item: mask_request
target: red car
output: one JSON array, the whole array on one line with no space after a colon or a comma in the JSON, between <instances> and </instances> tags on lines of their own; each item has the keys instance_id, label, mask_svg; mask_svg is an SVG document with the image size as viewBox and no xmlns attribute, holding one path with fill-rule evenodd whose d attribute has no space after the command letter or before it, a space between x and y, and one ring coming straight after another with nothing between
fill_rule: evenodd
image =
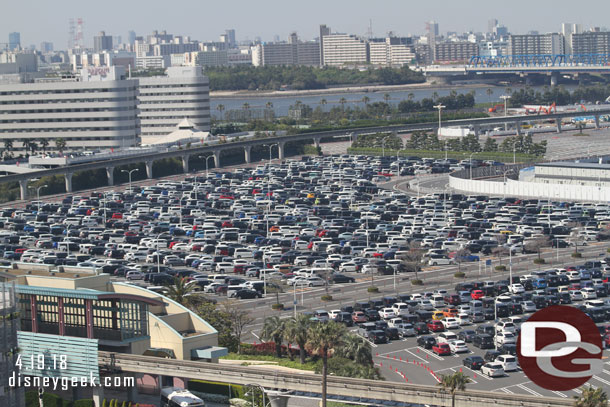
<instances>
[{"instance_id":1,"label":"red car","mask_svg":"<svg viewBox=\"0 0 610 407\"><path fill-rule=\"evenodd\" d=\"M610 334L607 334L603 336L602 344L605 349L609 349L610 347Z\"/></svg>"},{"instance_id":2,"label":"red car","mask_svg":"<svg viewBox=\"0 0 610 407\"><path fill-rule=\"evenodd\" d=\"M427 323L427 325L428 329L432 332L441 332L445 330L444 326L441 321L435 320L433 320Z\"/></svg>"},{"instance_id":3,"label":"red car","mask_svg":"<svg viewBox=\"0 0 610 407\"><path fill-rule=\"evenodd\" d=\"M356 311L352 313L352 319L353 323L362 323L367 322L367 318L363 312L359 311Z\"/></svg>"},{"instance_id":4,"label":"red car","mask_svg":"<svg viewBox=\"0 0 610 407\"><path fill-rule=\"evenodd\" d=\"M471 298L474 300L478 300L484 297L485 295L483 291L481 290L473 290L471 293Z\"/></svg>"},{"instance_id":5,"label":"red car","mask_svg":"<svg viewBox=\"0 0 610 407\"><path fill-rule=\"evenodd\" d=\"M433 346L432 349L433 352L440 356L445 355L451 355L451 350L448 343L441 343Z\"/></svg>"}]
</instances>

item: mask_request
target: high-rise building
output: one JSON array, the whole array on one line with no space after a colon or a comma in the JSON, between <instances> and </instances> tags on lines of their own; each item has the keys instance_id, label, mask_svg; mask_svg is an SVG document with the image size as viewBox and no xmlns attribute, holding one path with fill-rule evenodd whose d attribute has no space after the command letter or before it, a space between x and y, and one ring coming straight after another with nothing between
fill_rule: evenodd
<instances>
[{"instance_id":1,"label":"high-rise building","mask_svg":"<svg viewBox=\"0 0 610 407\"><path fill-rule=\"evenodd\" d=\"M401 66L412 63L416 58L414 46L410 38L388 37L386 38L376 39L372 39L369 41L370 63L377 66Z\"/></svg>"},{"instance_id":2,"label":"high-rise building","mask_svg":"<svg viewBox=\"0 0 610 407\"><path fill-rule=\"evenodd\" d=\"M565 46L564 37L558 33L548 33L550 34L534 35L530 34L522 35L510 35L508 39L508 47L507 51L509 55L530 55L553 54L565 54Z\"/></svg>"},{"instance_id":3,"label":"high-rise building","mask_svg":"<svg viewBox=\"0 0 610 407\"><path fill-rule=\"evenodd\" d=\"M227 39L227 42L229 46L229 48L233 48L236 47L237 43L236 42L236 34L235 29L228 29L224 31Z\"/></svg>"},{"instance_id":4,"label":"high-rise building","mask_svg":"<svg viewBox=\"0 0 610 407\"><path fill-rule=\"evenodd\" d=\"M318 41L320 45L319 50L320 48L320 64L322 65L324 62L324 58L322 42L323 42L323 37L331 34L331 28L325 25L320 25L319 30L319 37Z\"/></svg>"},{"instance_id":5,"label":"high-rise building","mask_svg":"<svg viewBox=\"0 0 610 407\"><path fill-rule=\"evenodd\" d=\"M562 33L564 37L565 43L565 50L566 54L573 54L572 43L572 35L577 34L581 34L583 30L581 24L567 23L562 23Z\"/></svg>"},{"instance_id":6,"label":"high-rise building","mask_svg":"<svg viewBox=\"0 0 610 407\"><path fill-rule=\"evenodd\" d=\"M332 34L322 37L323 57L323 65L328 66L338 66L348 64L360 64L369 62L369 49L367 41L354 35L344 34Z\"/></svg>"},{"instance_id":7,"label":"high-rise building","mask_svg":"<svg viewBox=\"0 0 610 407\"><path fill-rule=\"evenodd\" d=\"M42 53L47 53L52 52L54 47L52 42L41 42L40 47L41 54Z\"/></svg>"},{"instance_id":8,"label":"high-rise building","mask_svg":"<svg viewBox=\"0 0 610 407\"><path fill-rule=\"evenodd\" d=\"M595 54L610 55L610 32L585 32L583 33L574 33L569 37L571 38L570 49L573 54Z\"/></svg>"},{"instance_id":9,"label":"high-rise building","mask_svg":"<svg viewBox=\"0 0 610 407\"><path fill-rule=\"evenodd\" d=\"M140 130L137 106L137 80L126 79L126 70L120 67L83 68L79 77L69 80L59 78L45 79L31 83L0 85L0 141L6 139L14 140L14 149L23 151L25 145L24 140L31 140L37 143L42 139L48 140L50 149L54 149L54 140L61 138L66 140L67 150L113 148L127 147L137 144Z\"/></svg>"},{"instance_id":10,"label":"high-rise building","mask_svg":"<svg viewBox=\"0 0 610 407\"><path fill-rule=\"evenodd\" d=\"M127 43L131 45L132 45L135 43L136 39L136 35L135 31L131 30L129 31L128 32L127 39Z\"/></svg>"},{"instance_id":11,"label":"high-rise building","mask_svg":"<svg viewBox=\"0 0 610 407\"><path fill-rule=\"evenodd\" d=\"M104 31L102 31L96 36L94 36L94 52L98 52L106 50L112 50L113 48L113 37L111 36L107 36Z\"/></svg>"},{"instance_id":12,"label":"high-rise building","mask_svg":"<svg viewBox=\"0 0 610 407\"><path fill-rule=\"evenodd\" d=\"M10 34L9 32L9 37L8 44L9 50L16 50L20 49L21 45L20 38L20 33L18 32L11 32Z\"/></svg>"},{"instance_id":13,"label":"high-rise building","mask_svg":"<svg viewBox=\"0 0 610 407\"><path fill-rule=\"evenodd\" d=\"M498 25L498 20L494 18L495 19L492 19L488 20L488 28L487 32L491 34L495 34L495 29Z\"/></svg>"},{"instance_id":14,"label":"high-rise building","mask_svg":"<svg viewBox=\"0 0 610 407\"><path fill-rule=\"evenodd\" d=\"M146 145L148 140L171 133L182 120L187 119L194 124L199 131L210 131L209 79L203 75L201 66L187 67L168 67L166 76L139 78L139 103L142 143Z\"/></svg>"},{"instance_id":15,"label":"high-rise building","mask_svg":"<svg viewBox=\"0 0 610 407\"><path fill-rule=\"evenodd\" d=\"M275 65L296 65L319 66L320 44L317 42L300 42L296 33L291 33L288 42L281 42L257 44L253 49L252 56L252 64L256 66Z\"/></svg>"},{"instance_id":16,"label":"high-rise building","mask_svg":"<svg viewBox=\"0 0 610 407\"><path fill-rule=\"evenodd\" d=\"M460 63L468 62L470 58L479 54L479 46L477 43L469 42L465 42L437 42L435 45L435 62L462 62Z\"/></svg>"},{"instance_id":17,"label":"high-rise building","mask_svg":"<svg viewBox=\"0 0 610 407\"><path fill-rule=\"evenodd\" d=\"M434 21L426 22L426 32L427 44L431 53L432 60L436 60L435 56L435 52L436 48L435 45L437 41L437 37L439 36L439 28L438 23Z\"/></svg>"}]
</instances>

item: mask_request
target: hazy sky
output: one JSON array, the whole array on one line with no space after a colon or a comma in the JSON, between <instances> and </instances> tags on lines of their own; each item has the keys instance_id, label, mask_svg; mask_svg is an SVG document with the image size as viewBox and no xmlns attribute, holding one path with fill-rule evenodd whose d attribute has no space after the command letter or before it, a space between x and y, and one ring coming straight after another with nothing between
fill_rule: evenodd
<instances>
[{"instance_id":1,"label":"hazy sky","mask_svg":"<svg viewBox=\"0 0 610 407\"><path fill-rule=\"evenodd\" d=\"M312 39L317 36L319 24L328 24L334 31L365 35L371 18L374 35L380 36L391 30L399 35L424 34L425 21L437 20L442 34L448 31L486 31L489 18L496 18L513 33L524 33L530 30L537 30L541 32L560 31L561 22L573 22L582 24L584 28L608 25L610 2L606 0L556 0L552 1L512 0L430 0L424 1L402 0L310 0L306 1L276 0L183 0L179 1L155 0L102 0L98 1L74 0L0 0L0 43L8 41L8 32L20 31L22 45L34 44L38 47L41 41L52 41L57 49L66 49L69 18L83 17L85 45L92 46L92 36L101 30L112 35L121 35L125 41L128 30L133 30L139 35L145 35L156 29L175 34L189 35L195 39L206 41L216 40L226 28L236 28L237 40L254 39L257 35L268 42L277 34L284 40L291 31L297 31L301 38Z\"/></svg>"}]
</instances>

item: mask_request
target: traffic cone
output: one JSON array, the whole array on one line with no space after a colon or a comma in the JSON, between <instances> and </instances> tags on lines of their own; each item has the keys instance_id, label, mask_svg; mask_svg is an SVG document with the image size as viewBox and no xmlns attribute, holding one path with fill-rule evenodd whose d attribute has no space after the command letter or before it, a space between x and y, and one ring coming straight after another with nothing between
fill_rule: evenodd
<instances>
[{"instance_id":1,"label":"traffic cone","mask_svg":"<svg viewBox=\"0 0 610 407\"><path fill-rule=\"evenodd\" d=\"M477 377L477 375L475 373L474 376L475 380Z\"/></svg>"},{"instance_id":2,"label":"traffic cone","mask_svg":"<svg viewBox=\"0 0 610 407\"><path fill-rule=\"evenodd\" d=\"M460 374L462 372L462 368L460 368L459 370Z\"/></svg>"},{"instance_id":3,"label":"traffic cone","mask_svg":"<svg viewBox=\"0 0 610 407\"><path fill-rule=\"evenodd\" d=\"M395 359L393 360L396 360L396 356L392 357Z\"/></svg>"},{"instance_id":4,"label":"traffic cone","mask_svg":"<svg viewBox=\"0 0 610 407\"><path fill-rule=\"evenodd\" d=\"M426 359L429 359L429 355L426 355Z\"/></svg>"},{"instance_id":5,"label":"traffic cone","mask_svg":"<svg viewBox=\"0 0 610 407\"><path fill-rule=\"evenodd\" d=\"M383 363L381 361L380 363L380 367L383 367Z\"/></svg>"},{"instance_id":6,"label":"traffic cone","mask_svg":"<svg viewBox=\"0 0 610 407\"><path fill-rule=\"evenodd\" d=\"M405 378L405 379L408 384L408 378Z\"/></svg>"},{"instance_id":7,"label":"traffic cone","mask_svg":"<svg viewBox=\"0 0 610 407\"><path fill-rule=\"evenodd\" d=\"M402 359L403 358L399 357L399 360L402 361Z\"/></svg>"}]
</instances>

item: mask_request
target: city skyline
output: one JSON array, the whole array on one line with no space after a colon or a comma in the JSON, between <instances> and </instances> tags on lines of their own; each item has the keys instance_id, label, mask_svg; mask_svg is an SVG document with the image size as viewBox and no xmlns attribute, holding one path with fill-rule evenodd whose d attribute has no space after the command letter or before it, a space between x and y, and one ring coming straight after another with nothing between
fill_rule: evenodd
<instances>
[{"instance_id":1,"label":"city skyline","mask_svg":"<svg viewBox=\"0 0 610 407\"><path fill-rule=\"evenodd\" d=\"M235 8L239 13L227 13L225 7L205 4L190 0L181 3L179 7L158 12L154 2L147 2L145 9L140 2L128 3L108 0L104 9L88 7L79 2L68 0L58 9L49 3L35 0L29 2L28 7L34 7L39 11L34 14L21 12L16 6L14 12L0 15L0 24L6 29L2 37L7 37L9 32L21 32L21 46L39 45L43 41L53 42L56 49L65 49L68 41L68 22L70 18L83 17L85 47L93 47L93 35L103 30L109 35L126 37L128 31L133 30L139 35L146 35L155 30L163 30L178 35L187 35L200 41L213 41L228 28L236 28L238 41L260 37L265 41L271 41L276 35L285 40L291 31L296 31L302 39L312 39L317 37L319 24L328 24L334 31L360 35L366 35L371 20L374 36L384 36L389 30L400 36L425 34L425 21L435 20L439 24L441 36L448 31L464 32L469 31L486 32L489 19L495 19L514 33L525 33L531 30L542 32L560 32L562 22L580 23L585 29L595 26L605 26L604 13L578 13L565 1L556 1L551 9L545 4L527 3L526 13L520 14L514 9L508 12L502 4L473 0L466 9L462 3L447 3L440 14L438 4L418 4L417 8L393 1L390 7L380 7L373 9L361 0L350 1L340 0L330 3L313 0L307 7L298 10L298 17L293 17L296 10L284 11L285 4L275 0L268 0L264 8L249 2L238 1ZM600 0L590 0L584 11L608 8L607 3ZM350 14L344 13L349 3Z\"/></svg>"}]
</instances>

